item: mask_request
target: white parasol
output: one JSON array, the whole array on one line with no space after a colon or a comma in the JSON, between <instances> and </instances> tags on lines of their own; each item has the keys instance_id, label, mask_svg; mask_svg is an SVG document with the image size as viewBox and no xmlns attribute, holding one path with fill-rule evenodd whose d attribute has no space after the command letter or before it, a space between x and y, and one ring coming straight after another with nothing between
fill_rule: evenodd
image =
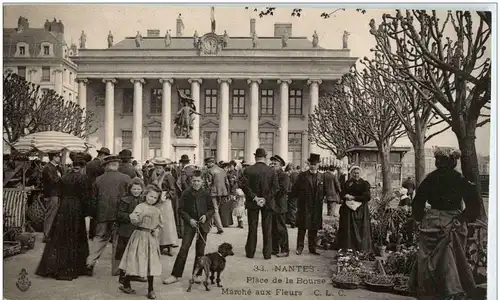
<instances>
[{"instance_id":1,"label":"white parasol","mask_svg":"<svg viewBox=\"0 0 500 300\"><path fill-rule=\"evenodd\" d=\"M41 132L30 134L20 138L13 146L18 152L28 152L35 149L43 152L67 150L77 152L85 151L92 146L82 139L71 134L54 131L44 131L46 132Z\"/></svg>"}]
</instances>

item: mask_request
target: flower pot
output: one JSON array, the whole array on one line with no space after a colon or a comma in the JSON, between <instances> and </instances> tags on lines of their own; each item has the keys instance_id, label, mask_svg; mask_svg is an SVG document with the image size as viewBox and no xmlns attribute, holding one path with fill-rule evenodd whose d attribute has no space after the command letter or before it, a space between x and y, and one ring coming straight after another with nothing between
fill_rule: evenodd
<instances>
[{"instance_id":1,"label":"flower pot","mask_svg":"<svg viewBox=\"0 0 500 300\"><path fill-rule=\"evenodd\" d=\"M384 258L387 257L386 248L386 246L378 246L378 251L379 249L380 256Z\"/></svg>"}]
</instances>

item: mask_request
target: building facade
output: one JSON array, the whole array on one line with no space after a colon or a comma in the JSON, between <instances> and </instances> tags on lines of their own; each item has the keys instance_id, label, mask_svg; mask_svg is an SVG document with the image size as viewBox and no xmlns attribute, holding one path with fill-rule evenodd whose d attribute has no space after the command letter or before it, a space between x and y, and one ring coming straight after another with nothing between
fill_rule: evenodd
<instances>
[{"instance_id":1,"label":"building facade","mask_svg":"<svg viewBox=\"0 0 500 300\"><path fill-rule=\"evenodd\" d=\"M226 34L211 32L199 36L183 37L183 25L180 17L177 21L176 37L160 36L159 30L148 30L148 36L129 37L105 49L79 49L78 55L71 58L78 64L79 104L96 113L101 118L102 125L90 142L98 147L105 146L115 153L126 148L131 149L136 160L141 161L160 155L176 160L186 153L194 163L201 163L206 156L214 156L219 160L242 159L251 162L256 148L261 147L267 150L268 155L279 154L287 161L301 166L311 152L320 152L307 138L308 116L318 103L321 93L334 83L355 63L356 59L349 56L349 49L335 50L324 49L305 37L292 37L292 24L275 24L275 37L257 37L254 19L250 23L250 37L230 37ZM174 118L180 108L178 90L193 98L197 112L191 138L178 138L174 132Z\"/></svg>"},{"instance_id":2,"label":"building facade","mask_svg":"<svg viewBox=\"0 0 500 300\"><path fill-rule=\"evenodd\" d=\"M60 20L46 21L43 28L30 28L29 20L23 17L19 17L17 28L4 28L3 52L4 68L4 73L13 72L26 79L28 81L40 85L42 90L53 89L58 94L64 97L64 99L77 102L78 92L76 81L77 75L77 65L69 59L77 50L76 44L69 48L64 39L64 25Z\"/></svg>"}]
</instances>

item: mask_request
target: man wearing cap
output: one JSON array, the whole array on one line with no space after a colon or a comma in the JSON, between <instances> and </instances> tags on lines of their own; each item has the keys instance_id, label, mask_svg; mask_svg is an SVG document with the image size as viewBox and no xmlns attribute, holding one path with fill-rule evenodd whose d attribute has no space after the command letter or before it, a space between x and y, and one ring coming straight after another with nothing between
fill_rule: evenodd
<instances>
[{"instance_id":1,"label":"man wearing cap","mask_svg":"<svg viewBox=\"0 0 500 300\"><path fill-rule=\"evenodd\" d=\"M60 151L52 151L48 153L50 162L45 165L42 171L43 194L46 202L46 207L47 209L44 222L44 242L48 241L50 231L58 210L59 208L59 201L61 182L61 177L63 172L60 165L61 159L61 155Z\"/></svg>"},{"instance_id":2,"label":"man wearing cap","mask_svg":"<svg viewBox=\"0 0 500 300\"><path fill-rule=\"evenodd\" d=\"M223 228L219 210L219 206L223 201L227 201L229 185L226 172L215 163L215 157L209 157L205 159L205 161L207 167L207 171L205 174L205 179L206 185L212 197L213 205L215 211L213 221L217 229L217 234L223 234Z\"/></svg>"},{"instance_id":3,"label":"man wearing cap","mask_svg":"<svg viewBox=\"0 0 500 300\"><path fill-rule=\"evenodd\" d=\"M128 191L128 185L131 180L130 177L118 171L120 160L119 156L111 155L104 158L102 164L105 169L105 173L97 178L93 184L92 193L93 200L96 205L95 219L97 223L96 228L96 235L89 247L89 255L87 258L88 275L92 277L95 264L104 251L111 237L114 224L116 220L118 201L124 197Z\"/></svg>"},{"instance_id":4,"label":"man wearing cap","mask_svg":"<svg viewBox=\"0 0 500 300\"><path fill-rule=\"evenodd\" d=\"M289 177L287 173L282 170L285 165L285 161L280 156L276 155L271 158L271 165L276 171L279 185L279 189L275 196L275 206L274 213L272 217L272 253L278 257L289 257L289 244L288 233L285 220L285 216L287 211L287 198L289 183Z\"/></svg>"},{"instance_id":5,"label":"man wearing cap","mask_svg":"<svg viewBox=\"0 0 500 300\"><path fill-rule=\"evenodd\" d=\"M133 158L132 153L131 151L127 149L123 149L123 150L119 152L118 156L121 160L121 162L118 171L129 176L132 179L138 176L137 175L137 174L134 167L131 162Z\"/></svg>"},{"instance_id":6,"label":"man wearing cap","mask_svg":"<svg viewBox=\"0 0 500 300\"><path fill-rule=\"evenodd\" d=\"M104 168L102 164L104 157L110 155L110 151L107 147L103 147L97 151L97 155L92 161L87 164L85 169L87 181L87 187L89 191L89 195L93 194L92 193L92 186L96 179L105 172ZM95 218L95 208L92 203L87 203L86 207L87 207L85 214L86 216L91 217L89 227L89 239L93 239L95 235L95 229L97 224Z\"/></svg>"},{"instance_id":7,"label":"man wearing cap","mask_svg":"<svg viewBox=\"0 0 500 300\"><path fill-rule=\"evenodd\" d=\"M291 196L297 198L297 206L296 225L298 229L296 255L302 255L306 230L308 233L309 254L320 255L316 250L318 230L322 228L323 199L325 194L324 185L324 175L318 171L320 160L320 155L311 153L308 161L309 169L299 174L295 183L292 188Z\"/></svg>"},{"instance_id":8,"label":"man wearing cap","mask_svg":"<svg viewBox=\"0 0 500 300\"><path fill-rule=\"evenodd\" d=\"M245 249L247 258L253 258L256 250L259 213L260 212L262 221L263 241L263 251L264 259L270 259L272 254L272 215L275 208L274 198L276 193L279 189L278 178L274 169L266 164L266 149L258 148L254 154L256 163L246 168L240 178L239 186L243 191L246 197L245 206L247 208L248 222L248 234Z\"/></svg>"}]
</instances>

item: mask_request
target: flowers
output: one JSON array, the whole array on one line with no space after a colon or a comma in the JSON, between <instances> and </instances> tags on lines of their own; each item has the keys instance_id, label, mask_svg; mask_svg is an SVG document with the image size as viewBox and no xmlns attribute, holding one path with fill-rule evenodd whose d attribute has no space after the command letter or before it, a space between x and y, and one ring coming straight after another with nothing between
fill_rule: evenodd
<instances>
[{"instance_id":1,"label":"flowers","mask_svg":"<svg viewBox=\"0 0 500 300\"><path fill-rule=\"evenodd\" d=\"M392 252L388 257L385 263L385 269L388 274L398 274L409 275L415 262L417 258L418 249L413 246L408 248L404 248L399 252Z\"/></svg>"}]
</instances>

